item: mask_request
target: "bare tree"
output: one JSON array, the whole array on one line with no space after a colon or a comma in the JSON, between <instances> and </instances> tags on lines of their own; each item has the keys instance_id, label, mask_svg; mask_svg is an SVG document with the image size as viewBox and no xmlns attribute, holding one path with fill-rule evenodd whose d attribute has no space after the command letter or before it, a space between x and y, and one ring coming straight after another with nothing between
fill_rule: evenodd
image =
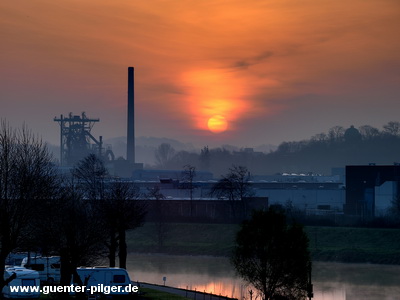
<instances>
[{"instance_id":1,"label":"bare tree","mask_svg":"<svg viewBox=\"0 0 400 300\"><path fill-rule=\"evenodd\" d=\"M400 134L400 122L394 121L390 121L385 125L383 126L384 130L384 132L390 135L397 136Z\"/></svg>"},{"instance_id":2,"label":"bare tree","mask_svg":"<svg viewBox=\"0 0 400 300\"><path fill-rule=\"evenodd\" d=\"M201 167L206 170L209 170L210 166L210 151L208 147L209 146L206 146L201 149L200 158Z\"/></svg>"},{"instance_id":3,"label":"bare tree","mask_svg":"<svg viewBox=\"0 0 400 300\"><path fill-rule=\"evenodd\" d=\"M369 125L364 125L359 127L359 131L361 134L363 139L366 140L370 140L379 136L380 134L379 130L376 128Z\"/></svg>"},{"instance_id":4,"label":"bare tree","mask_svg":"<svg viewBox=\"0 0 400 300\"><path fill-rule=\"evenodd\" d=\"M148 190L147 198L151 201L155 201L155 205L153 205L155 217L156 219L154 223L155 227L155 232L156 240L159 250L163 249L168 230L168 227L165 218L163 201L165 197L161 192L159 187L156 186Z\"/></svg>"},{"instance_id":5,"label":"bare tree","mask_svg":"<svg viewBox=\"0 0 400 300\"><path fill-rule=\"evenodd\" d=\"M97 213L102 223L102 227L107 231L109 237L104 239L104 243L108 249L108 257L110 262L110 266L114 267L116 254L118 249L119 263L120 267L126 268L127 251L126 238L126 231L140 226L143 222L145 214L145 207L137 201L140 195L139 189L129 182L117 181L111 179L103 161L92 153L90 155L78 162L77 166L73 169L72 174L77 180L76 186L80 189L85 198L92 201L93 208Z\"/></svg>"},{"instance_id":6,"label":"bare tree","mask_svg":"<svg viewBox=\"0 0 400 300\"><path fill-rule=\"evenodd\" d=\"M340 142L342 142L344 137L344 133L345 131L343 127L341 126L333 126L329 131L328 136L331 143Z\"/></svg>"},{"instance_id":7,"label":"bare tree","mask_svg":"<svg viewBox=\"0 0 400 300\"><path fill-rule=\"evenodd\" d=\"M34 229L32 225L36 214L42 202L53 197L56 190L56 173L52 162L52 158L43 142L33 135L25 126L20 130L14 130L3 120L0 125L0 247L0 274L4 273L6 256L12 251L23 244L31 235ZM1 274L0 279L0 292L6 282Z\"/></svg>"},{"instance_id":8,"label":"bare tree","mask_svg":"<svg viewBox=\"0 0 400 300\"><path fill-rule=\"evenodd\" d=\"M185 165L184 167L184 171L182 172L183 178L182 177L183 180L184 188L189 190L190 194L190 213L192 217L193 215L193 194L194 186L193 182L194 178L196 175L196 167L195 167L191 165Z\"/></svg>"},{"instance_id":9,"label":"bare tree","mask_svg":"<svg viewBox=\"0 0 400 300\"><path fill-rule=\"evenodd\" d=\"M236 201L240 201L244 206L242 211L245 215L247 206L245 198L253 195L253 192L250 181L250 173L246 167L234 165L229 169L229 173L221 178L217 183L213 185L210 192L211 196L215 196L221 199L225 199L229 200L232 209L233 217L236 218Z\"/></svg>"},{"instance_id":10,"label":"bare tree","mask_svg":"<svg viewBox=\"0 0 400 300\"><path fill-rule=\"evenodd\" d=\"M118 247L119 267L126 268L127 254L126 231L129 229L137 228L143 224L146 213L146 207L142 202L138 201L141 196L139 189L130 182L118 181L114 181L109 183L106 190L106 196L101 205L100 208L105 224L109 231L109 239L110 241L108 245L109 251L110 266L115 267L115 256Z\"/></svg>"},{"instance_id":11,"label":"bare tree","mask_svg":"<svg viewBox=\"0 0 400 300\"><path fill-rule=\"evenodd\" d=\"M76 184L83 192L85 197L92 200L97 199L104 199L105 187L105 182L109 175L108 171L105 166L103 161L98 157L94 154L89 154L88 156L78 162L76 166L72 169L72 174L77 180Z\"/></svg>"},{"instance_id":12,"label":"bare tree","mask_svg":"<svg viewBox=\"0 0 400 300\"><path fill-rule=\"evenodd\" d=\"M155 157L157 165L163 168L167 167L169 165L168 164L174 156L176 151L175 150L170 144L166 143L162 143L157 149L155 152Z\"/></svg>"},{"instance_id":13,"label":"bare tree","mask_svg":"<svg viewBox=\"0 0 400 300\"><path fill-rule=\"evenodd\" d=\"M317 134L311 137L310 142L315 143L326 143L328 140L328 135L324 133L320 133L318 134Z\"/></svg>"},{"instance_id":14,"label":"bare tree","mask_svg":"<svg viewBox=\"0 0 400 300\"><path fill-rule=\"evenodd\" d=\"M229 169L229 173L221 178L212 188L211 191L212 195L219 197L223 197L233 201L236 200L243 200L243 198L252 194L251 184L249 183L250 177L250 173L246 167L234 165Z\"/></svg>"},{"instance_id":15,"label":"bare tree","mask_svg":"<svg viewBox=\"0 0 400 300\"><path fill-rule=\"evenodd\" d=\"M390 217L391 215L394 219L398 219L400 215L400 196L394 196L392 200L391 201L391 205L388 210Z\"/></svg>"},{"instance_id":16,"label":"bare tree","mask_svg":"<svg viewBox=\"0 0 400 300\"><path fill-rule=\"evenodd\" d=\"M58 241L56 245L56 249L61 258L61 276L60 285L70 285L71 277L76 284L83 285L76 273L77 266L91 265L104 256L104 241L107 237L107 233L104 227L101 219L97 211L95 200L86 199L79 189L77 189L74 181L64 182L63 191L57 201L53 201L51 204L57 217L52 228L54 236L58 237Z\"/></svg>"}]
</instances>

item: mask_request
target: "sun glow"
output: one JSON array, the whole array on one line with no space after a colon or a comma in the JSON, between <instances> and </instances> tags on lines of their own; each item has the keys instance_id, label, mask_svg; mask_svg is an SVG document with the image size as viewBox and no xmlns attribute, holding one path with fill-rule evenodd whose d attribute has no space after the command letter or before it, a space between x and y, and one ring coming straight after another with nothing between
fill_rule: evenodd
<instances>
[{"instance_id":1,"label":"sun glow","mask_svg":"<svg viewBox=\"0 0 400 300\"><path fill-rule=\"evenodd\" d=\"M228 126L227 120L223 116L219 115L215 115L208 119L208 123L207 124L210 131L214 133L218 133L223 132L226 130L227 130Z\"/></svg>"},{"instance_id":2,"label":"sun glow","mask_svg":"<svg viewBox=\"0 0 400 300\"><path fill-rule=\"evenodd\" d=\"M189 110L195 127L202 130L207 130L213 133L221 133L233 129L234 122L240 118L243 113L247 111L247 105L241 100L244 95L242 88L243 84L240 79L235 74L213 69L215 70L202 70L194 71L184 74L184 80L188 86L189 95L187 99L189 103ZM225 116L229 117L229 125L227 120Z\"/></svg>"}]
</instances>

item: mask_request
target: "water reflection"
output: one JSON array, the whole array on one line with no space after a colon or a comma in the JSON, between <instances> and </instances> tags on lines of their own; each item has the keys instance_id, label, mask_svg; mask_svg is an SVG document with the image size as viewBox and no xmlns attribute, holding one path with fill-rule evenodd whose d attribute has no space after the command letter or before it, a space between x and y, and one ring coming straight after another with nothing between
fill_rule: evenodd
<instances>
[{"instance_id":1,"label":"water reflection","mask_svg":"<svg viewBox=\"0 0 400 300\"><path fill-rule=\"evenodd\" d=\"M130 254L128 258L128 270L133 280L159 284L163 284L163 277L166 277L166 285L218 294L239 299L250 299L249 293L250 287L237 277L227 258L218 258L214 257L154 255ZM400 289L398 285L400 278L400 266L395 266L360 264L320 263L313 263L314 300L390 300L399 299ZM253 300L260 299L253 296Z\"/></svg>"}]
</instances>

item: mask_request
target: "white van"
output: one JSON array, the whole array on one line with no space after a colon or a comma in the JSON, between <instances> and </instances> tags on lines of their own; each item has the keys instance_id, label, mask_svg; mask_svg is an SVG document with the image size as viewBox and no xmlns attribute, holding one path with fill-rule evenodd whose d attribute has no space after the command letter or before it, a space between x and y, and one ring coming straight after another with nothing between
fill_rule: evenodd
<instances>
[{"instance_id":1,"label":"white van","mask_svg":"<svg viewBox=\"0 0 400 300\"><path fill-rule=\"evenodd\" d=\"M60 281L61 274L60 269L60 256L51 256L47 257L37 256L35 257L25 257L22 261L21 266L33 270L38 271L40 277L40 281L43 283L52 284L61 282Z\"/></svg>"},{"instance_id":2,"label":"white van","mask_svg":"<svg viewBox=\"0 0 400 300\"><path fill-rule=\"evenodd\" d=\"M100 267L77 267L77 273L82 281L83 285L85 285L87 293L92 294L96 294L127 295L137 291L134 290L135 287L132 288L131 280L128 273L125 269L120 268Z\"/></svg>"},{"instance_id":3,"label":"white van","mask_svg":"<svg viewBox=\"0 0 400 300\"><path fill-rule=\"evenodd\" d=\"M15 266L20 266L22 262L23 258L27 257L28 256L28 252L15 252L9 254L6 259L6 265Z\"/></svg>"},{"instance_id":4,"label":"white van","mask_svg":"<svg viewBox=\"0 0 400 300\"><path fill-rule=\"evenodd\" d=\"M5 286L2 291L4 298L33 298L35 299L40 297L40 283L39 274L37 271L31 270L21 267L12 267L10 266L5 268L4 275L4 280L8 279L12 276L17 276ZM10 291L12 287L19 287L17 288L25 287L29 287L27 286L34 288L25 291L19 290L18 292L14 291Z\"/></svg>"}]
</instances>

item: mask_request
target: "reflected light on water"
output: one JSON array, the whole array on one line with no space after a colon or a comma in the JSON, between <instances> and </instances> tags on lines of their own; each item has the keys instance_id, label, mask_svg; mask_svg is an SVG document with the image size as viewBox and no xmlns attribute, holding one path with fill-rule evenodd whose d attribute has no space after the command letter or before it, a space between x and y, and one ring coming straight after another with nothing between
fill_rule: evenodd
<instances>
[{"instance_id":1,"label":"reflected light on water","mask_svg":"<svg viewBox=\"0 0 400 300\"><path fill-rule=\"evenodd\" d=\"M203 285L177 286L180 288L188 289L225 296L232 298L250 300L250 296L249 292L251 289L254 293L252 298L255 300L260 299L255 291L255 289L247 286L243 283L238 282L234 284L231 282L211 282L207 285ZM323 290L314 290L314 300L346 300L346 292L344 286L340 287L330 288Z\"/></svg>"},{"instance_id":2,"label":"reflected light on water","mask_svg":"<svg viewBox=\"0 0 400 300\"><path fill-rule=\"evenodd\" d=\"M328 288L324 290L319 289L321 288L315 289L314 290L314 298L312 299L325 300L346 300L346 292L343 286L342 287L338 286L334 288Z\"/></svg>"},{"instance_id":3,"label":"reflected light on water","mask_svg":"<svg viewBox=\"0 0 400 300\"><path fill-rule=\"evenodd\" d=\"M181 288L195 290L201 292L209 293L213 294L220 295L232 298L236 298L241 299L237 297L239 297L244 294L243 287L245 286L235 284L217 281L218 282L210 282L206 284L202 285L195 285L185 286L181 285L177 287Z\"/></svg>"},{"instance_id":4,"label":"reflected light on water","mask_svg":"<svg viewBox=\"0 0 400 300\"><path fill-rule=\"evenodd\" d=\"M166 285L235 298L241 300L250 300L250 289L254 292L252 300L259 300L260 298L251 287L247 285L235 275L234 271L227 258L184 256L152 255L142 255L137 254L128 256L128 271L133 281L153 283L162 285L164 275L166 279ZM319 263L314 263L313 272L314 300L390 300L399 299L400 291L398 284L400 280L400 266L394 266L359 264Z\"/></svg>"}]
</instances>

